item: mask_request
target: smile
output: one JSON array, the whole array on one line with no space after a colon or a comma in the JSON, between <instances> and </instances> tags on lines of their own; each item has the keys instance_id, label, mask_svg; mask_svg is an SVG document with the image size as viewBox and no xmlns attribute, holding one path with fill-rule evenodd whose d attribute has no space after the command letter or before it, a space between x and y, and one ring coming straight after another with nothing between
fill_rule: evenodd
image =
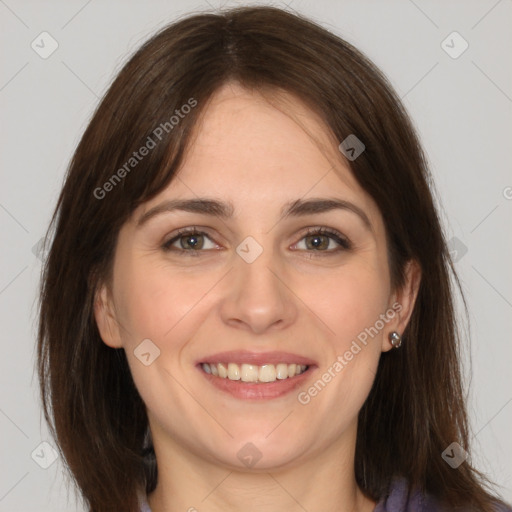
<instances>
[{"instance_id":1,"label":"smile","mask_svg":"<svg viewBox=\"0 0 512 512\"><path fill-rule=\"evenodd\" d=\"M308 365L282 363L257 365L246 363L241 364L233 363L202 363L201 367L205 373L224 379L228 379L232 381L240 381L248 383L269 383L292 378L302 374L308 369Z\"/></svg>"},{"instance_id":2,"label":"smile","mask_svg":"<svg viewBox=\"0 0 512 512\"><path fill-rule=\"evenodd\" d=\"M245 350L232 350L203 356L195 361L196 367L209 387L213 387L224 396L229 395L238 400L266 400L289 396L312 379L318 366L316 361L307 356L285 351L270 351L260 352Z\"/></svg>"}]
</instances>

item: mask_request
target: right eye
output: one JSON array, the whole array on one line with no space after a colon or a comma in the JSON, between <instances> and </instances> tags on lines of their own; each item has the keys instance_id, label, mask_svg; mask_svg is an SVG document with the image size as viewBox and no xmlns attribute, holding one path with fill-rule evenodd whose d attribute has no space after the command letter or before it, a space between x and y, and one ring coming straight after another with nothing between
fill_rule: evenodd
<instances>
[{"instance_id":1,"label":"right eye","mask_svg":"<svg viewBox=\"0 0 512 512\"><path fill-rule=\"evenodd\" d=\"M214 249L218 247L205 232L200 231L195 228L185 228L178 231L178 233L169 240L163 244L162 248L166 251L171 251L183 254L184 253L192 253L188 255L198 256L201 251L210 250Z\"/></svg>"}]
</instances>

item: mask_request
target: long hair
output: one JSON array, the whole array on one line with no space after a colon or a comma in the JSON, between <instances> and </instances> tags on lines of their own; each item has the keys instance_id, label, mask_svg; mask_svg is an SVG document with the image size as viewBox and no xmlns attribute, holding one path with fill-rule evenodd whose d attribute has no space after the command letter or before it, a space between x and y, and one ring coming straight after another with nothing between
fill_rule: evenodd
<instances>
[{"instance_id":1,"label":"long hair","mask_svg":"<svg viewBox=\"0 0 512 512\"><path fill-rule=\"evenodd\" d=\"M484 477L470 465L470 458L454 471L440 455L454 441L469 451L469 429L460 367L459 338L453 299L458 283L433 199L435 190L417 135L400 101L383 74L357 49L322 27L298 15L270 7L242 7L215 14L197 14L183 18L161 30L132 56L113 82L93 116L72 158L47 236L50 247L41 281L38 341L38 371L44 414L70 473L90 511L137 511L137 489L150 493L155 488L158 474L145 406L133 382L123 349L111 349L101 340L92 310L97 288L110 277L118 232L136 207L158 194L169 184L182 161L195 124L211 97L224 83L233 80L254 91L286 91L302 101L321 117L338 142L353 133L367 146L362 156L349 163L353 176L379 207L386 228L392 285L398 289L404 282L404 268L412 258L421 266L422 278L412 317L404 333L404 348L382 354L374 384L359 415L355 460L356 481L367 496L377 500L385 494L393 477L406 477L409 485L434 495L453 508L470 506L491 512L493 498ZM134 159L132 155L144 146L149 149L144 158ZM176 124L171 119L178 111L187 113Z\"/></svg>"}]
</instances>

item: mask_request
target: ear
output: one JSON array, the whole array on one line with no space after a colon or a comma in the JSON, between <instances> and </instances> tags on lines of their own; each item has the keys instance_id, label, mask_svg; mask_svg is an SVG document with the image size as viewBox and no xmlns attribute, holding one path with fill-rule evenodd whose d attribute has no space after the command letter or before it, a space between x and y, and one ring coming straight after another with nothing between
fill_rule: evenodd
<instances>
[{"instance_id":1,"label":"ear","mask_svg":"<svg viewBox=\"0 0 512 512\"><path fill-rule=\"evenodd\" d=\"M113 348L122 348L122 343L120 333L119 325L115 314L115 310L113 306L113 302L108 289L106 285L102 285L96 294L94 305L94 310L95 318L101 338L105 344Z\"/></svg>"},{"instance_id":2,"label":"ear","mask_svg":"<svg viewBox=\"0 0 512 512\"><path fill-rule=\"evenodd\" d=\"M389 351L392 347L388 337L391 332L395 331L402 335L407 326L413 311L420 285L421 279L421 269L419 263L415 260L409 260L406 265L405 272L405 281L403 286L392 294L390 298L390 303L388 307L397 313L393 319L387 323L382 342L382 351Z\"/></svg>"}]
</instances>

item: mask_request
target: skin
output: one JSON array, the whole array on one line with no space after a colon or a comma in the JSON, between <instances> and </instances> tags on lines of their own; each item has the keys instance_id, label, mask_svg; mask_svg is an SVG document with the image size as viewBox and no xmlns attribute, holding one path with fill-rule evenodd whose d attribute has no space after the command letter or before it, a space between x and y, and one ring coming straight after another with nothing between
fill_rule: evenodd
<instances>
[{"instance_id":1,"label":"skin","mask_svg":"<svg viewBox=\"0 0 512 512\"><path fill-rule=\"evenodd\" d=\"M109 347L125 349L135 383L145 403L158 463L159 482L148 501L154 512L185 510L216 511L372 511L376 503L364 496L355 481L354 458L358 413L369 393L381 353L392 348L387 335L392 331L403 332L410 317L419 286L420 270L414 261L407 268L406 283L400 291L391 289L384 223L376 204L354 179L334 140L321 120L297 99L283 95L284 109L268 103L263 96L229 82L211 98L177 178L155 198L139 207L119 233L111 283L100 288L94 312L102 338ZM302 388L274 400L254 401L237 399L214 388L194 366L197 359L217 352L243 349L259 352L282 350L309 357L319 364ZM306 406L297 401L297 392L306 389L344 354L358 334L374 324L396 301L402 309ZM139 218L164 200L206 197L232 203L235 214L230 218L180 211L162 213L137 226ZM369 219L370 230L356 213L345 209L281 219L280 210L287 202L311 198L341 198L359 207ZM207 232L202 250L166 251L161 246L175 236L178 228L196 227ZM352 248L334 251L341 246L333 239L320 237L323 249L308 244L306 228L333 228L351 241ZM252 236L264 250L253 263L246 263L235 250L247 236ZM160 356L146 367L133 353L143 339L150 339L160 350ZM263 456L253 468L245 467L236 454L248 441L254 444ZM172 246L182 247L178 239Z\"/></svg>"}]
</instances>

